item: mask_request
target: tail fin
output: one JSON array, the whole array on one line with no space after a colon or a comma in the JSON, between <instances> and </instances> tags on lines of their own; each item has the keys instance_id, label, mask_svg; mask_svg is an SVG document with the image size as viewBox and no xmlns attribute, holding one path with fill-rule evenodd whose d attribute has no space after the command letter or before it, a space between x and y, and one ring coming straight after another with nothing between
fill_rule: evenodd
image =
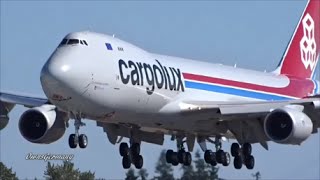
<instances>
[{"instance_id":1,"label":"tail fin","mask_svg":"<svg viewBox=\"0 0 320 180\"><path fill-rule=\"evenodd\" d=\"M319 60L320 44L320 0L309 0L302 15L293 35L276 72L282 74L294 77L301 78L306 78L310 79L314 76L317 64Z\"/></svg>"}]
</instances>

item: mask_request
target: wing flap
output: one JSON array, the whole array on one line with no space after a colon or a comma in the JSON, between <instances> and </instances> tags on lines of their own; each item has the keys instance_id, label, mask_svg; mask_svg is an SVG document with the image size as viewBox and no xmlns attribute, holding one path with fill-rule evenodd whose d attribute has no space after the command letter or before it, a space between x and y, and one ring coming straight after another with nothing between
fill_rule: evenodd
<instances>
[{"instance_id":1,"label":"wing flap","mask_svg":"<svg viewBox=\"0 0 320 180\"><path fill-rule=\"evenodd\" d=\"M217 111L218 108L220 114L223 115L249 114L262 113L267 113L274 109L282 107L288 105L296 104L310 107L311 106L316 109L320 109L320 98L314 97L313 98L309 98L296 100L286 101L268 101L246 102L225 102L203 101L187 101L183 103L185 103L185 107L190 107L181 109L183 112L190 111L197 111L199 112L204 111L204 112L212 110L213 111Z\"/></svg>"}]
</instances>

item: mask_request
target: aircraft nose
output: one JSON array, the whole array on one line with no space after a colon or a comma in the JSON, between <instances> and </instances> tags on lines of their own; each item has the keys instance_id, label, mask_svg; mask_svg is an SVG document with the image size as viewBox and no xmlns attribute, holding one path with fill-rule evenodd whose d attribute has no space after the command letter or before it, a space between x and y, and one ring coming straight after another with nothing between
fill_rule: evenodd
<instances>
[{"instance_id":1,"label":"aircraft nose","mask_svg":"<svg viewBox=\"0 0 320 180\"><path fill-rule=\"evenodd\" d=\"M50 86L58 85L60 86L65 83L65 81L68 77L68 75L70 71L70 65L66 64L68 63L63 63L63 61L58 59L50 59L43 67L41 71L40 79L42 84L46 86L46 87L52 85Z\"/></svg>"},{"instance_id":2,"label":"aircraft nose","mask_svg":"<svg viewBox=\"0 0 320 180\"><path fill-rule=\"evenodd\" d=\"M75 69L72 65L72 61L67 58L59 57L51 57L42 68L40 78L41 84L44 91L48 98L59 100L63 97L70 97L72 94L74 89L79 89L79 87L75 87L76 83L74 82L80 82L74 78L79 77L79 73L78 76L75 70Z\"/></svg>"}]
</instances>

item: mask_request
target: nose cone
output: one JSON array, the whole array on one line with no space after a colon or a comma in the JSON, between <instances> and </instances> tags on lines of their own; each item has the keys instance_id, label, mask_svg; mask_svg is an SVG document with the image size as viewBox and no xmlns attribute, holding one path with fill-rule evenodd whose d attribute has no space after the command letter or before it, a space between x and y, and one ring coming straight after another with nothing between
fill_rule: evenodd
<instances>
[{"instance_id":1,"label":"nose cone","mask_svg":"<svg viewBox=\"0 0 320 180\"><path fill-rule=\"evenodd\" d=\"M50 58L47 62L43 67L41 71L40 80L44 91L48 98L51 99L58 100L57 97L62 97L66 96L68 89L68 82L66 82L66 81L70 75L69 73L70 71L70 65L69 65L61 59L54 58Z\"/></svg>"},{"instance_id":2,"label":"nose cone","mask_svg":"<svg viewBox=\"0 0 320 180\"><path fill-rule=\"evenodd\" d=\"M69 55L58 53L54 53L49 59L43 67L41 73L40 78L43 89L45 93L49 99L54 100L61 101L69 98L76 93L81 93L87 82L85 78L87 77L83 69L74 61L80 59Z\"/></svg>"},{"instance_id":3,"label":"nose cone","mask_svg":"<svg viewBox=\"0 0 320 180\"><path fill-rule=\"evenodd\" d=\"M70 65L65 61L67 60L57 59L58 58L52 59L52 58L48 60L48 62L43 66L40 77L42 85L53 85L57 84L61 85L65 83L66 83L66 79L70 76Z\"/></svg>"}]
</instances>

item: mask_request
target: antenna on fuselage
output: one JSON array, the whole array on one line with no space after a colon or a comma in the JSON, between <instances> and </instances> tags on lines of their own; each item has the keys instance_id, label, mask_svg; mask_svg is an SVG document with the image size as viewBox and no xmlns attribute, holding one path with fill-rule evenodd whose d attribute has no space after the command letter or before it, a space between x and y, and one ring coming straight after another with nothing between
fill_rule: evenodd
<instances>
[{"instance_id":1,"label":"antenna on fuselage","mask_svg":"<svg viewBox=\"0 0 320 180\"><path fill-rule=\"evenodd\" d=\"M236 55L235 60L234 68L237 68L237 57Z\"/></svg>"},{"instance_id":2,"label":"antenna on fuselage","mask_svg":"<svg viewBox=\"0 0 320 180\"><path fill-rule=\"evenodd\" d=\"M115 38L115 34L113 34L112 37Z\"/></svg>"}]
</instances>

